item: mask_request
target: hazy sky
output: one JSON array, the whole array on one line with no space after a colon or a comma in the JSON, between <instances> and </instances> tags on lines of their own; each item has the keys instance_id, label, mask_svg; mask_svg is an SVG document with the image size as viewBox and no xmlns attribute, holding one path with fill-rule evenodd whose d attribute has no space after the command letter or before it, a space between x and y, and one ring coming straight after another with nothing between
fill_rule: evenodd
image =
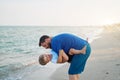
<instances>
[{"instance_id":1,"label":"hazy sky","mask_svg":"<svg viewBox=\"0 0 120 80\"><path fill-rule=\"evenodd\" d=\"M0 0L0 25L29 25L46 26L78 26L95 25L99 25L115 23L120 22L120 0Z\"/></svg>"}]
</instances>

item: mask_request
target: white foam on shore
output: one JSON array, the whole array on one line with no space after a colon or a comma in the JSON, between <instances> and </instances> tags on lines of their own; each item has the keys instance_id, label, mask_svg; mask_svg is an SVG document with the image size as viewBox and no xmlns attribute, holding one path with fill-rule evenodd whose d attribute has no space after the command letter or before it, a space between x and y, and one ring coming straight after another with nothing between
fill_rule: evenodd
<instances>
[{"instance_id":1,"label":"white foam on shore","mask_svg":"<svg viewBox=\"0 0 120 80\"><path fill-rule=\"evenodd\" d=\"M101 36L100 35L103 31L103 27L99 28L99 29L85 35L86 37L87 39L88 37L88 42L91 43L96 39L100 38Z\"/></svg>"}]
</instances>

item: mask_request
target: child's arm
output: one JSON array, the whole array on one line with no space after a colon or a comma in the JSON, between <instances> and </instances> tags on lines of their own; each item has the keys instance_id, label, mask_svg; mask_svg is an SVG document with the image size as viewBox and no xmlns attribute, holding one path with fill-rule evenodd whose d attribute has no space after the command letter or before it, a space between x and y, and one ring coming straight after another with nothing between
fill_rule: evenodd
<instances>
[{"instance_id":1,"label":"child's arm","mask_svg":"<svg viewBox=\"0 0 120 80\"><path fill-rule=\"evenodd\" d=\"M73 48L70 49L69 53L70 55L77 54L85 54L86 52L86 47L86 46L82 48L84 49L78 50L77 50Z\"/></svg>"},{"instance_id":2,"label":"child's arm","mask_svg":"<svg viewBox=\"0 0 120 80\"><path fill-rule=\"evenodd\" d=\"M64 51L63 50L59 50L59 54L58 58L57 63L63 63L68 61L68 57Z\"/></svg>"}]
</instances>

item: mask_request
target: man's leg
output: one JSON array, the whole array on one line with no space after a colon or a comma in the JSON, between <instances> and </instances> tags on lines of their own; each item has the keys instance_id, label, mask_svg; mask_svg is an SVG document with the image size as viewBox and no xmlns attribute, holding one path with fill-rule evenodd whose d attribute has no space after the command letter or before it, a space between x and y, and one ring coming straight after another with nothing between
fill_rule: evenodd
<instances>
[{"instance_id":1,"label":"man's leg","mask_svg":"<svg viewBox=\"0 0 120 80\"><path fill-rule=\"evenodd\" d=\"M78 75L69 75L69 80L78 80Z\"/></svg>"},{"instance_id":2,"label":"man's leg","mask_svg":"<svg viewBox=\"0 0 120 80\"><path fill-rule=\"evenodd\" d=\"M81 79L80 78L80 74L77 74L77 80Z\"/></svg>"},{"instance_id":3,"label":"man's leg","mask_svg":"<svg viewBox=\"0 0 120 80\"><path fill-rule=\"evenodd\" d=\"M90 54L91 50L90 45L88 44L86 49L86 53L83 55L81 54L77 54L73 56L70 66L68 73L69 75L69 80L79 80L80 76L80 75L84 70L86 62ZM76 77L77 77L77 78L76 79Z\"/></svg>"}]
</instances>

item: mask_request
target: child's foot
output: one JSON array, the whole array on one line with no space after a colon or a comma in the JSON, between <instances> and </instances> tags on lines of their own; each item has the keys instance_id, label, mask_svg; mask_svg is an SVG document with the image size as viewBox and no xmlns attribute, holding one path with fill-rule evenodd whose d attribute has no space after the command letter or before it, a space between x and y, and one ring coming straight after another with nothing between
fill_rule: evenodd
<instances>
[{"instance_id":1,"label":"child's foot","mask_svg":"<svg viewBox=\"0 0 120 80\"><path fill-rule=\"evenodd\" d=\"M85 54L86 52L86 46L81 50L81 54Z\"/></svg>"},{"instance_id":2,"label":"child's foot","mask_svg":"<svg viewBox=\"0 0 120 80\"><path fill-rule=\"evenodd\" d=\"M74 48L71 48L69 52L70 55L74 55L73 54L75 50Z\"/></svg>"}]
</instances>

